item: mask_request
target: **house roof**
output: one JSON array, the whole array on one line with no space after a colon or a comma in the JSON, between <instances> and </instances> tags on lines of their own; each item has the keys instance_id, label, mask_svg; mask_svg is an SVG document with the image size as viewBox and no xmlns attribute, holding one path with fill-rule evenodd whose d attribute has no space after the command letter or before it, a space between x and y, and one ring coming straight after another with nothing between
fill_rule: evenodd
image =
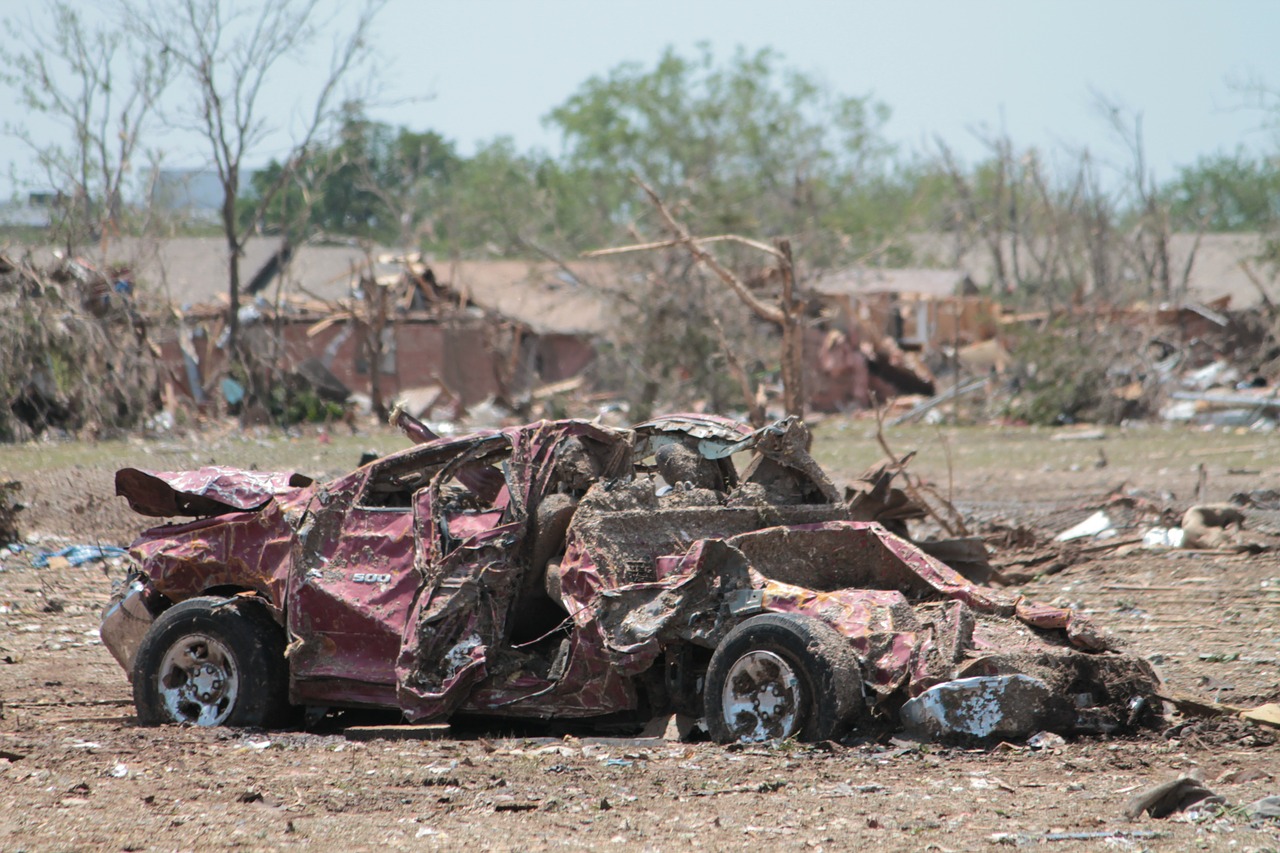
<instances>
[{"instance_id":1,"label":"house roof","mask_svg":"<svg viewBox=\"0 0 1280 853\"><path fill-rule=\"evenodd\" d=\"M540 333L593 334L605 330L608 314L607 301L591 283L610 273L608 265L602 262L569 264L572 276L554 264L517 261L483 261L437 262L427 259L438 281L461 293L469 302L526 325ZM200 305L227 304L228 258L224 240L212 237L179 237L162 240L121 239L83 253L82 257L101 268L117 264L131 266L139 294L161 298L184 310ZM260 295L273 302L280 286L283 296L334 302L351 297L353 285L372 262L374 276L380 280L396 276L403 268L403 261L379 246L367 253L357 246L304 246L296 248L282 278L272 281ZM241 282L244 287L281 247L279 239L252 239L245 244L241 265ZM45 248L36 255L52 256L54 250Z\"/></svg>"},{"instance_id":2,"label":"house roof","mask_svg":"<svg viewBox=\"0 0 1280 853\"><path fill-rule=\"evenodd\" d=\"M1210 302L1229 295L1231 308L1246 308L1260 304L1261 298L1258 289L1240 265L1247 262L1264 282L1271 278L1255 259L1264 248L1259 234L1191 233L1175 233L1170 236L1169 249L1171 270L1175 282L1180 282L1194 251L1194 258L1187 280L1186 301ZM982 243L966 249L958 245L955 238L941 233L922 233L911 236L910 243L917 257L959 267L969 272L977 284L991 284L994 279L994 264L990 248ZM1006 239L1002 248L1006 269L1012 268L1012 244Z\"/></svg>"},{"instance_id":3,"label":"house roof","mask_svg":"<svg viewBox=\"0 0 1280 853\"><path fill-rule=\"evenodd\" d=\"M576 261L563 267L552 263L503 260L428 261L439 282L455 289L471 302L543 333L596 334L608 329L611 308L605 290L619 287L622 267L606 260ZM219 237L179 237L160 240L118 239L83 255L97 266L124 264L132 266L140 295L151 294L181 307L226 303L227 265L225 242ZM854 295L889 292L955 296L968 271L979 284L991 281L990 254L975 248L956 257L945 236L919 234L913 241L919 253L955 264L951 267L886 269L858 267L816 273L803 283L821 293ZM1188 282L1187 301L1207 301L1230 295L1233 309L1258 304L1259 290L1240 266L1261 249L1257 234L1175 234L1171 241L1171 264L1180 277L1193 247L1196 252ZM350 297L354 280L372 256L377 278L398 274L403 265L378 262L391 257L384 248L376 248L368 255L357 246L304 246L297 249L280 283L284 295L333 301ZM277 238L258 238L246 243L241 268L242 282L246 284L281 246ZM48 261L53 249L34 250L37 261ZM277 282L272 282L262 296L274 300Z\"/></svg>"},{"instance_id":4,"label":"house roof","mask_svg":"<svg viewBox=\"0 0 1280 853\"><path fill-rule=\"evenodd\" d=\"M608 324L608 301L599 289L598 282L614 273L614 268L603 262L568 263L566 270L554 264L517 261L462 261L432 265L437 278L480 306L520 321L538 331L574 334L590 334L604 331Z\"/></svg>"},{"instance_id":5,"label":"house roof","mask_svg":"<svg viewBox=\"0 0 1280 853\"><path fill-rule=\"evenodd\" d=\"M964 271L957 269L902 268L892 269L861 267L849 267L843 269L821 272L807 282L808 286L821 293L832 295L860 295L876 293L908 293L942 297L958 295L966 275Z\"/></svg>"}]
</instances>

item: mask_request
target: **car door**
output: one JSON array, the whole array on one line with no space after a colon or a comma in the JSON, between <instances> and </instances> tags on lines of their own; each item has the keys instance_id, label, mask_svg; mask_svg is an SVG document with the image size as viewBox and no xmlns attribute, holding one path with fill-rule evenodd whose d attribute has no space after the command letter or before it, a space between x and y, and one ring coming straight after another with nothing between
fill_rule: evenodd
<instances>
[{"instance_id":1,"label":"car door","mask_svg":"<svg viewBox=\"0 0 1280 853\"><path fill-rule=\"evenodd\" d=\"M311 520L300 530L290 577L287 618L290 641L291 698L294 703L396 706L395 667L407 618L423 579L416 566L413 497L440 467L437 456L382 461L319 492L310 510Z\"/></svg>"},{"instance_id":2,"label":"car door","mask_svg":"<svg viewBox=\"0 0 1280 853\"><path fill-rule=\"evenodd\" d=\"M406 623L396 669L399 703L410 720L446 718L490 672L490 665L502 647L510 607L519 578L519 553L527 528L523 502L507 478L511 449L509 437L499 434L454 459L415 497L414 522L418 568L423 584Z\"/></svg>"}]
</instances>

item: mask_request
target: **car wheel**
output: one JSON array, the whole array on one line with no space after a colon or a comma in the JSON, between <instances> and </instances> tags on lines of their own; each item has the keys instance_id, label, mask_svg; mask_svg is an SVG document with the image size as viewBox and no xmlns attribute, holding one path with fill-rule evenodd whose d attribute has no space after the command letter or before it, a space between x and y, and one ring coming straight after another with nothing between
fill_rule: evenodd
<instances>
[{"instance_id":1,"label":"car wheel","mask_svg":"<svg viewBox=\"0 0 1280 853\"><path fill-rule=\"evenodd\" d=\"M714 652L707 672L704 694L705 721L712 738L719 743L768 741L795 737L809 742L839 738L855 720L864 706L861 671L847 640L827 624L812 618L794 614L768 613L748 619L730 631Z\"/></svg>"},{"instance_id":2,"label":"car wheel","mask_svg":"<svg viewBox=\"0 0 1280 853\"><path fill-rule=\"evenodd\" d=\"M266 727L282 723L288 716L288 674L283 633L264 607L250 600L201 597L181 602L160 615L140 644L133 668L133 694L140 724L183 723L204 726Z\"/></svg>"}]
</instances>

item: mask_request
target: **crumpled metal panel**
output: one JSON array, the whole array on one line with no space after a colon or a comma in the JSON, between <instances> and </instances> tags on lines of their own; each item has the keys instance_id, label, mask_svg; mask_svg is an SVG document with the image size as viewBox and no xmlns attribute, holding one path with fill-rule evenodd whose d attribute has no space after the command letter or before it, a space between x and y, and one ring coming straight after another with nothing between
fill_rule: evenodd
<instances>
[{"instance_id":1,"label":"crumpled metal panel","mask_svg":"<svg viewBox=\"0 0 1280 853\"><path fill-rule=\"evenodd\" d=\"M674 414L654 419L633 427L636 438L636 451L638 456L646 456L663 443L674 442L684 443L689 437L696 439L699 453L707 459L716 460L727 457L752 443L757 432L742 423L714 415Z\"/></svg>"},{"instance_id":2,"label":"crumpled metal panel","mask_svg":"<svg viewBox=\"0 0 1280 853\"><path fill-rule=\"evenodd\" d=\"M295 679L344 679L390 685L395 679L394 663L399 651L403 626L421 579L413 565L414 550L413 513L408 510L381 510L344 506L335 535L306 535L308 546L299 553L290 585L288 627L293 648L290 665Z\"/></svg>"},{"instance_id":3,"label":"crumpled metal panel","mask_svg":"<svg viewBox=\"0 0 1280 853\"><path fill-rule=\"evenodd\" d=\"M1108 638L1086 618L1071 610L1032 602L1022 597L1010 598L972 583L949 567L874 522L831 522L792 528L788 532L818 531L839 532L855 543L848 549L862 560L872 559L873 571L885 589L848 589L822 593L761 578L765 609L806 613L827 622L849 638L867 667L868 685L885 696L906 684L909 695L917 695L933 683L953 677L951 671L965 647L973 644L972 617L954 609L935 616L919 606L910 612L908 597L915 603L948 598L975 613L1017 618L1020 622L1044 631L1061 630L1071 645L1091 652L1109 649ZM736 539L777 535L770 531L759 531ZM933 654L940 644L948 649L942 655ZM1047 639L1040 646L1046 650L1055 648ZM878 559L871 556L877 552L868 545L880 545Z\"/></svg>"},{"instance_id":4,"label":"crumpled metal panel","mask_svg":"<svg viewBox=\"0 0 1280 853\"><path fill-rule=\"evenodd\" d=\"M676 413L653 419L635 426L632 430L641 437L656 432L676 432L696 438L716 438L733 442L752 435L754 430L740 422L720 416L691 413Z\"/></svg>"},{"instance_id":5,"label":"crumpled metal panel","mask_svg":"<svg viewBox=\"0 0 1280 853\"><path fill-rule=\"evenodd\" d=\"M284 609L292 543L292 529L285 515L295 509L293 505L273 501L257 512L237 512L178 525L168 525L147 530L130 547L130 553L147 574L154 589L174 602L197 596L214 587L257 590L278 611Z\"/></svg>"},{"instance_id":6,"label":"crumpled metal panel","mask_svg":"<svg viewBox=\"0 0 1280 853\"><path fill-rule=\"evenodd\" d=\"M1087 650L1105 649L1105 639L1085 618L1068 610L1006 597L977 586L874 522L832 522L762 530L726 540L700 540L679 558L664 558L660 581L609 586L579 542L571 544L561 568L561 587L565 606L581 634L601 631L617 670L638 673L653 662L667 643L679 639L711 647L734 625L724 604L731 592L747 587L760 590L759 606L762 611L801 613L825 621L846 637L863 665L868 687L881 698L900 692L913 696L938 683L952 679L966 655L975 652L973 613L1016 619L1042 630L1061 630L1068 641ZM732 543L752 537L793 536L808 532L834 534L848 539L848 554L856 555L873 588L851 588L822 591L773 580L749 568ZM1052 654L1064 645L1031 638L1029 648ZM596 676L612 669L603 662ZM561 708L548 702L549 711Z\"/></svg>"},{"instance_id":7,"label":"crumpled metal panel","mask_svg":"<svg viewBox=\"0 0 1280 853\"><path fill-rule=\"evenodd\" d=\"M571 437L587 437L607 445L626 445L627 435L579 420L540 423L503 431L511 443L511 456L505 463L508 491L500 525L495 526L492 512L444 519L451 536L462 541L448 556L436 554L422 567L429 577L409 618L396 667L399 704L408 719L442 719L459 708L472 711L501 711L518 716L588 716L636 706L634 688L624 674L610 670L617 662L592 635L590 622L578 627L571 641L558 678L553 679L520 670L490 679L505 638L508 614L527 567L523 561L529 507L535 495L543 495L553 474L553 452L558 442Z\"/></svg>"},{"instance_id":8,"label":"crumpled metal panel","mask_svg":"<svg viewBox=\"0 0 1280 853\"><path fill-rule=\"evenodd\" d=\"M460 708L470 711L539 718L596 716L630 710L638 705L632 677L648 669L662 651L662 644L652 637L628 647L616 643L601 615L621 590L607 589L588 553L571 543L562 565L561 588L571 630L567 630L562 647L562 658L546 677L522 671L480 685ZM650 585L659 594L665 587Z\"/></svg>"},{"instance_id":9,"label":"crumpled metal panel","mask_svg":"<svg viewBox=\"0 0 1280 853\"><path fill-rule=\"evenodd\" d=\"M908 601L900 592L876 590L841 590L830 592L819 592L763 579L761 588L764 594L762 604L766 611L796 613L812 616L830 624L847 637L863 664L865 682L877 693L887 695L901 688L910 679L922 639L922 629Z\"/></svg>"},{"instance_id":10,"label":"crumpled metal panel","mask_svg":"<svg viewBox=\"0 0 1280 853\"><path fill-rule=\"evenodd\" d=\"M210 466L191 471L175 472L156 472L133 468L121 468L115 475L116 494L125 497L134 511L152 517L205 516L258 509L271 499L312 484L313 480L303 474L284 472L259 472L219 466Z\"/></svg>"}]
</instances>

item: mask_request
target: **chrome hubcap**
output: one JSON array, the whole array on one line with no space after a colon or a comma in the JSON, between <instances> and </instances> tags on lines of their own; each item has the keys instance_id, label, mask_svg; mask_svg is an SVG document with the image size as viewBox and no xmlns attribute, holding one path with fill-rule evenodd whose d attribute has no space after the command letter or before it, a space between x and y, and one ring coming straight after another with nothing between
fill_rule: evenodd
<instances>
[{"instance_id":1,"label":"chrome hubcap","mask_svg":"<svg viewBox=\"0 0 1280 853\"><path fill-rule=\"evenodd\" d=\"M184 637L170 647L161 662L158 684L160 697L169 716L174 721L203 726L219 726L231 715L238 692L238 675L230 650L219 640L204 634L193 634Z\"/></svg>"},{"instance_id":2,"label":"chrome hubcap","mask_svg":"<svg viewBox=\"0 0 1280 853\"><path fill-rule=\"evenodd\" d=\"M799 679L791 664L773 652L758 650L743 655L730 668L722 694L722 710L724 719L739 741L754 742L789 738L797 733L802 712L802 692Z\"/></svg>"}]
</instances>

